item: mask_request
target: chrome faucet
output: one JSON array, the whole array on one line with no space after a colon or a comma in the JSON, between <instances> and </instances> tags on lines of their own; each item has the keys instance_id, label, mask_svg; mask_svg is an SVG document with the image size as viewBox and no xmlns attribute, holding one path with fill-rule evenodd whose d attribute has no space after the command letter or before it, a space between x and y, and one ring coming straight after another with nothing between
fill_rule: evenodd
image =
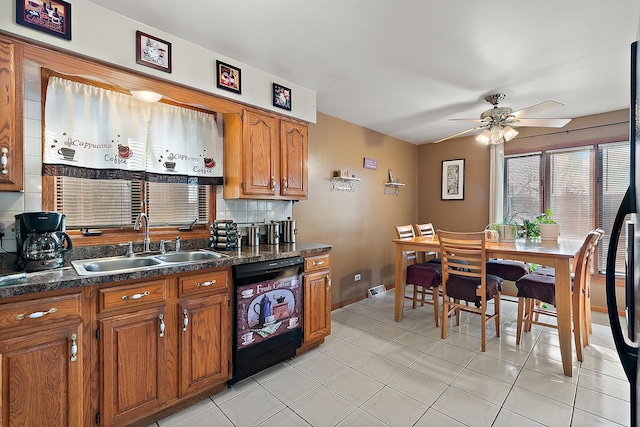
<instances>
[{"instance_id":1,"label":"chrome faucet","mask_svg":"<svg viewBox=\"0 0 640 427\"><path fill-rule=\"evenodd\" d=\"M145 227L144 247L143 252L150 252L150 246L149 229L148 216L144 213L140 213L136 218L134 229L136 231L140 230L142 219L144 219Z\"/></svg>"}]
</instances>

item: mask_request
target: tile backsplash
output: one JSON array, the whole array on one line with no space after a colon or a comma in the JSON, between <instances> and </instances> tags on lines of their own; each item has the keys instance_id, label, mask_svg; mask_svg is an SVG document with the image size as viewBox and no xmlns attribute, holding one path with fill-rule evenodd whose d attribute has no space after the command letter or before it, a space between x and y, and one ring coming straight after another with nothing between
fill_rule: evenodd
<instances>
[{"instance_id":1,"label":"tile backsplash","mask_svg":"<svg viewBox=\"0 0 640 427\"><path fill-rule=\"evenodd\" d=\"M42 210L42 145L41 73L39 65L25 60L24 69L25 87L24 96L24 192L0 192L0 228L5 234L0 248L0 252L15 252L16 248L14 233L15 215L25 212ZM222 196L222 186L218 186L216 194L216 219L231 219L238 223L241 228L252 223L258 224L266 221L287 219L292 216L292 201L225 200Z\"/></svg>"}]
</instances>

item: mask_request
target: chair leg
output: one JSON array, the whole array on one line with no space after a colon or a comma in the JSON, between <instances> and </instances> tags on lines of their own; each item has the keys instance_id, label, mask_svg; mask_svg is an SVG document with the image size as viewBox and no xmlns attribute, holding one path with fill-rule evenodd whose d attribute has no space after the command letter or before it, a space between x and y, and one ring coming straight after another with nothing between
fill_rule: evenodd
<instances>
[{"instance_id":1,"label":"chair leg","mask_svg":"<svg viewBox=\"0 0 640 427\"><path fill-rule=\"evenodd\" d=\"M447 327L449 312L450 308L449 307L448 297L447 296L443 294L442 320L441 329L441 338L445 340L447 332Z\"/></svg>"},{"instance_id":2,"label":"chair leg","mask_svg":"<svg viewBox=\"0 0 640 427\"><path fill-rule=\"evenodd\" d=\"M482 326L481 335L481 351L484 352L486 351L486 301L483 302L481 309L481 322Z\"/></svg>"},{"instance_id":3,"label":"chair leg","mask_svg":"<svg viewBox=\"0 0 640 427\"><path fill-rule=\"evenodd\" d=\"M439 327L439 288L437 287L432 287L432 298L434 310L435 324L436 327Z\"/></svg>"},{"instance_id":4,"label":"chair leg","mask_svg":"<svg viewBox=\"0 0 640 427\"><path fill-rule=\"evenodd\" d=\"M500 338L500 294L496 294L494 297L494 307L496 316L495 319L496 336Z\"/></svg>"},{"instance_id":5,"label":"chair leg","mask_svg":"<svg viewBox=\"0 0 640 427\"><path fill-rule=\"evenodd\" d=\"M572 306L572 316L573 330L576 352L576 357L581 363L583 360L583 356L582 352L583 344L583 339L586 332L584 322L584 294L579 290L574 291Z\"/></svg>"},{"instance_id":6,"label":"chair leg","mask_svg":"<svg viewBox=\"0 0 640 427\"><path fill-rule=\"evenodd\" d=\"M516 341L516 345L519 345L522 333L523 325L523 320L525 307L525 303L526 299L522 297L519 297L518 300L517 326Z\"/></svg>"},{"instance_id":7,"label":"chair leg","mask_svg":"<svg viewBox=\"0 0 640 427\"><path fill-rule=\"evenodd\" d=\"M417 287L414 283L414 285L412 285L413 289L413 293L412 308L415 309L416 309L417 291Z\"/></svg>"},{"instance_id":8,"label":"chair leg","mask_svg":"<svg viewBox=\"0 0 640 427\"><path fill-rule=\"evenodd\" d=\"M587 294L584 297L584 332L583 337L584 337L582 345L587 347L589 344L589 335L592 334L591 310L591 307L589 294L590 290L587 290Z\"/></svg>"},{"instance_id":9,"label":"chair leg","mask_svg":"<svg viewBox=\"0 0 640 427\"><path fill-rule=\"evenodd\" d=\"M527 298L526 301L526 316L524 332L530 332L531 330L532 325L531 321L533 320L534 312L533 314L534 304L534 300L531 298Z\"/></svg>"},{"instance_id":10,"label":"chair leg","mask_svg":"<svg viewBox=\"0 0 640 427\"><path fill-rule=\"evenodd\" d=\"M459 326L460 324L461 312L460 308L456 306L455 310L456 318L456 326ZM460 300L454 299L454 302L459 303L460 303Z\"/></svg>"}]
</instances>

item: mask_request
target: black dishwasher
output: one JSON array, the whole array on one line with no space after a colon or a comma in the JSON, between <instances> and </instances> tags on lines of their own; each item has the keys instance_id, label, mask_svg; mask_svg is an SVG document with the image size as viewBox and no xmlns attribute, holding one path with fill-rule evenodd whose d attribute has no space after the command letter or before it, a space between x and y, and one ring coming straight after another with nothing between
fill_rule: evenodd
<instances>
[{"instance_id":1,"label":"black dishwasher","mask_svg":"<svg viewBox=\"0 0 640 427\"><path fill-rule=\"evenodd\" d=\"M233 384L282 361L294 357L297 349L302 343L303 305L303 257L293 257L283 259L238 265L233 267L233 338L233 376L228 384Z\"/></svg>"}]
</instances>

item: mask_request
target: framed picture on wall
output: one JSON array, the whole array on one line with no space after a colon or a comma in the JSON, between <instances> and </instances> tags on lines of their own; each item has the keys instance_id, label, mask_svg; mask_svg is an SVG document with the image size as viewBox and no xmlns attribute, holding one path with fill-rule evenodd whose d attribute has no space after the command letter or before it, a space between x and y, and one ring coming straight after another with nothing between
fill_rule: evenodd
<instances>
[{"instance_id":1,"label":"framed picture on wall","mask_svg":"<svg viewBox=\"0 0 640 427\"><path fill-rule=\"evenodd\" d=\"M170 73L172 72L171 55L171 43L160 39L140 31L136 31L136 63Z\"/></svg>"},{"instance_id":2,"label":"framed picture on wall","mask_svg":"<svg viewBox=\"0 0 640 427\"><path fill-rule=\"evenodd\" d=\"M464 200L464 189L465 159L458 159L456 160L442 160L441 197L442 200Z\"/></svg>"},{"instance_id":3,"label":"framed picture on wall","mask_svg":"<svg viewBox=\"0 0 640 427\"><path fill-rule=\"evenodd\" d=\"M71 4L61 0L52 0L48 1L40 0L16 0L16 23L24 26L68 40L71 40Z\"/></svg>"},{"instance_id":4,"label":"framed picture on wall","mask_svg":"<svg viewBox=\"0 0 640 427\"><path fill-rule=\"evenodd\" d=\"M239 94L241 94L241 69L225 63L221 61L216 60L217 87L226 90Z\"/></svg>"},{"instance_id":5,"label":"framed picture on wall","mask_svg":"<svg viewBox=\"0 0 640 427\"><path fill-rule=\"evenodd\" d=\"M273 83L273 106L281 108L287 110L291 111L292 100L291 97L291 89L287 88L276 83Z\"/></svg>"}]
</instances>

